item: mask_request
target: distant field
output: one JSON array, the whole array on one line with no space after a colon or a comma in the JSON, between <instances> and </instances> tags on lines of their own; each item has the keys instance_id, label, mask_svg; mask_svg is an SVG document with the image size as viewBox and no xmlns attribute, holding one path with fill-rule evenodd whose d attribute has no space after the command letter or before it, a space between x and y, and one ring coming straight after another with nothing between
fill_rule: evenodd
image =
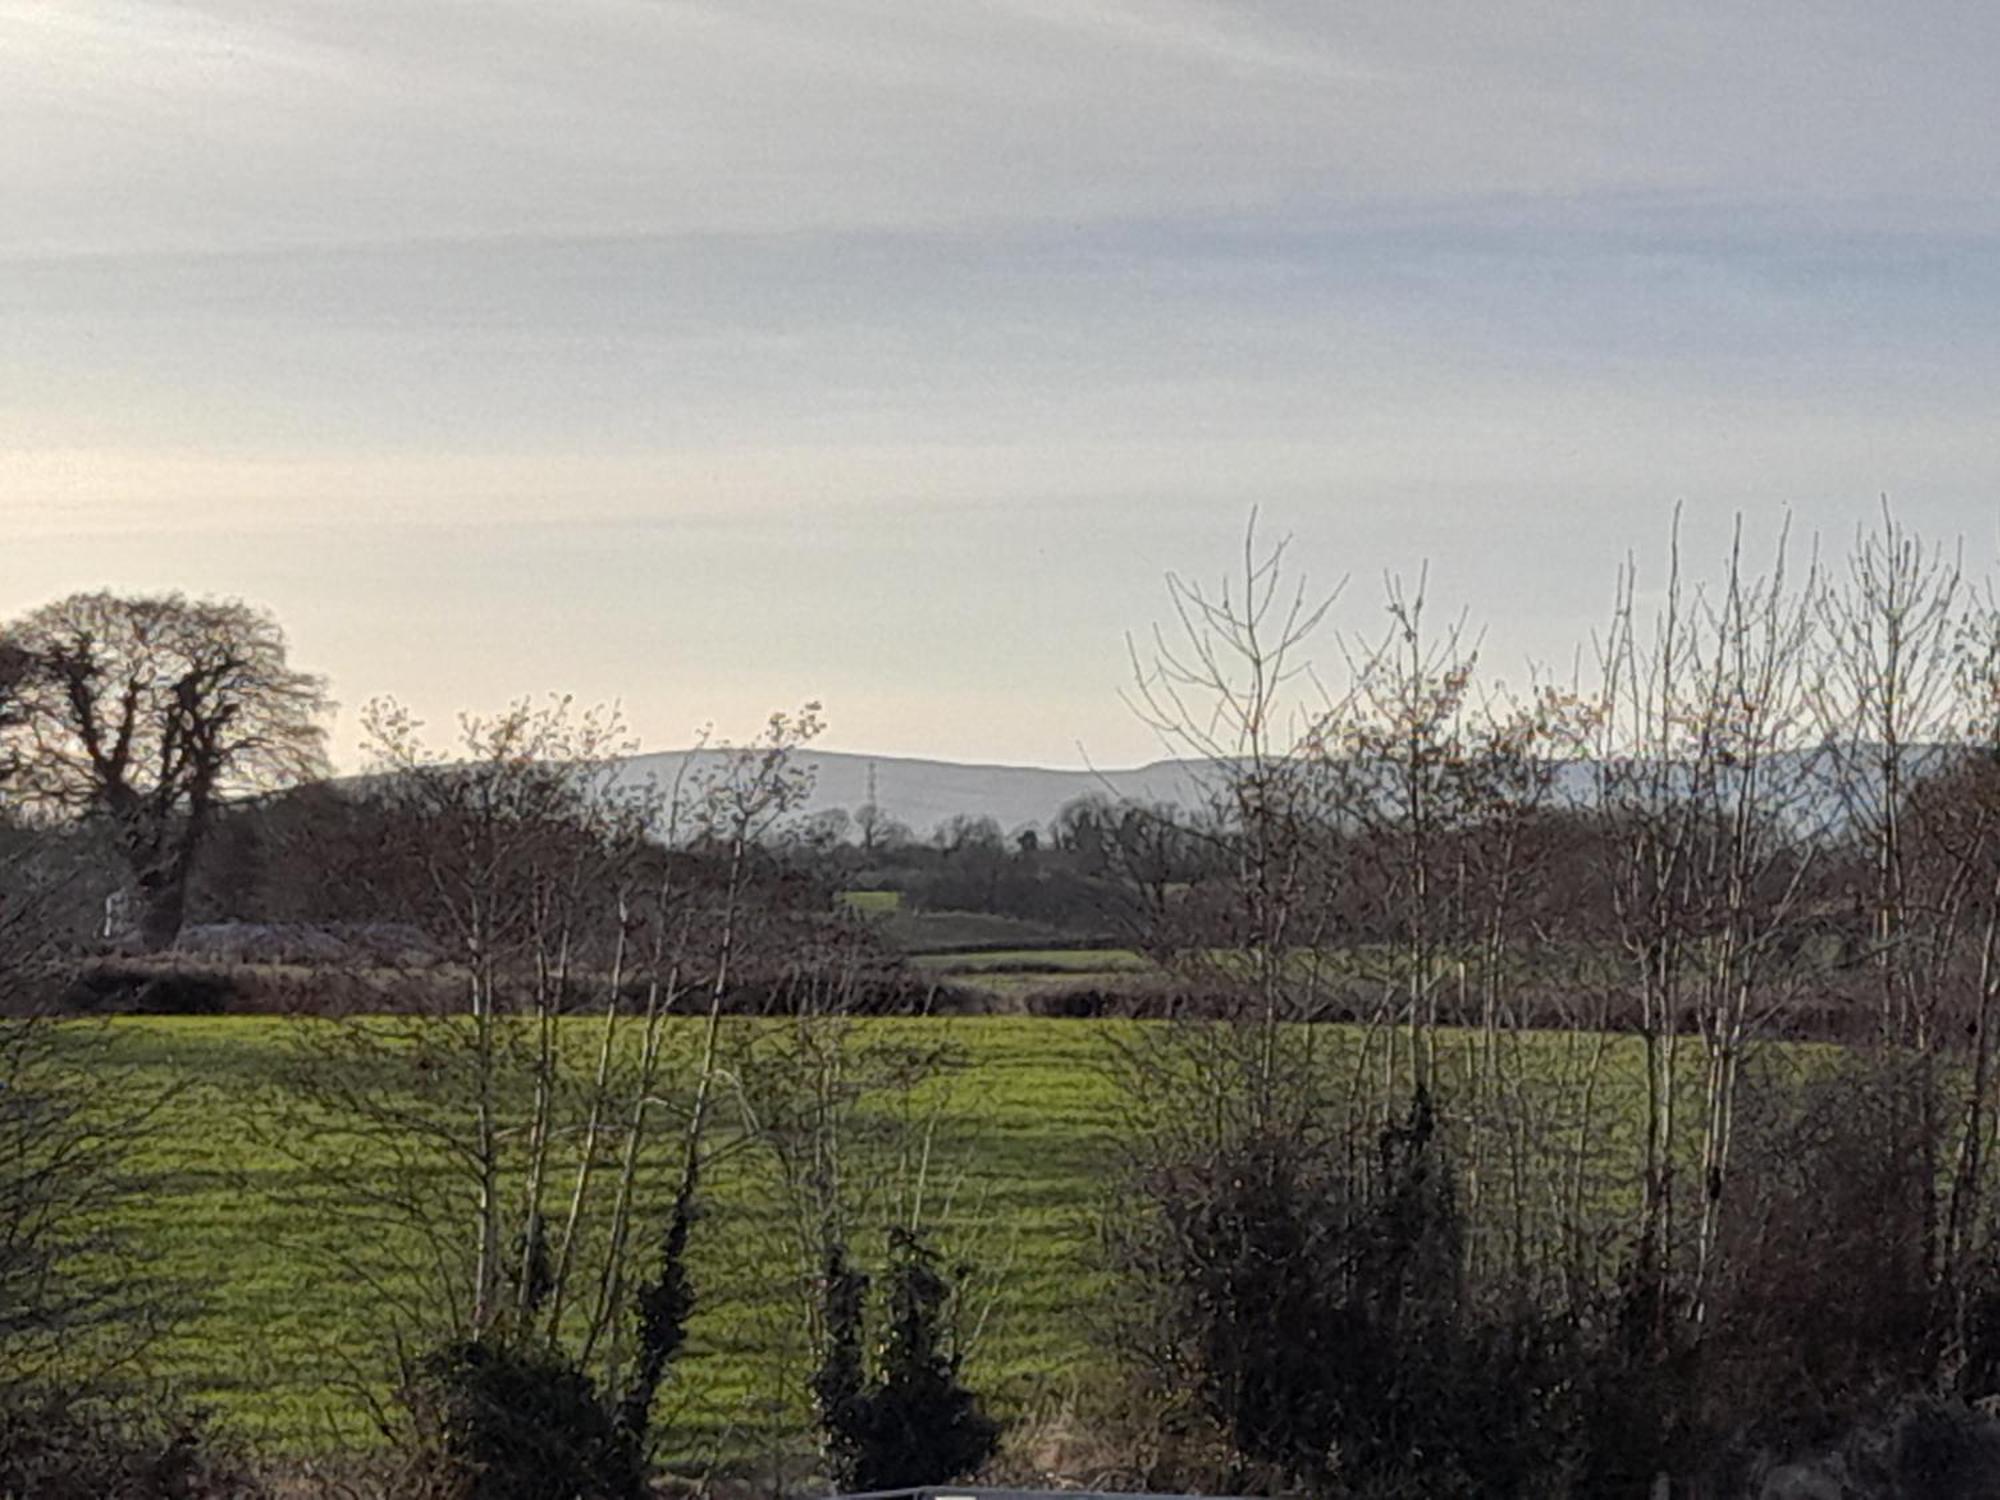
<instances>
[{"instance_id":1,"label":"distant field","mask_svg":"<svg viewBox=\"0 0 2000 1500\"><path fill-rule=\"evenodd\" d=\"M885 915L897 912L902 908L903 893L896 890L854 890L841 893L839 900L850 910L867 915Z\"/></svg>"},{"instance_id":2,"label":"distant field","mask_svg":"<svg viewBox=\"0 0 2000 1500\"><path fill-rule=\"evenodd\" d=\"M345 1362L367 1364L379 1354L380 1331L369 1320L377 1299L334 1269L345 1256L365 1260L380 1231L347 1219L289 1211L282 1200L308 1187L323 1138L276 1124L274 1084L292 1048L316 1023L244 1017L121 1020L110 1024L112 1061L127 1071L122 1090L181 1086L139 1153L161 1176L159 1193L128 1211L127 1226L160 1256L161 1269L201 1291L200 1311L161 1356L230 1425L267 1450L310 1451L368 1439L364 1403ZM1014 1411L1087 1372L1097 1284L1092 1258L1121 1115L1112 1064L1133 1023L973 1018L862 1022L874 1037L951 1043L965 1063L945 1095L937 1148L951 1191L934 1190L948 1242L1001 1271L989 1321L970 1366L972 1380ZM734 1168L715 1179L715 1213L698 1230L702 1303L668 1417L680 1452L753 1451L775 1416L753 1393L780 1383L798 1390L803 1371L778 1371L771 1330L793 1316L773 1271L769 1214ZM1586 1041L1553 1033L1528 1040L1532 1070L1557 1095ZM980 955L991 983L1037 977L1006 973L1008 959L1045 964L1049 953ZM1356 1054L1360 1032L1323 1027L1331 1052ZM1629 1068L1629 1043L1610 1043L1615 1073ZM1135 956L1121 954L1113 971L1130 977ZM1101 964L1112 954L1060 955Z\"/></svg>"}]
</instances>

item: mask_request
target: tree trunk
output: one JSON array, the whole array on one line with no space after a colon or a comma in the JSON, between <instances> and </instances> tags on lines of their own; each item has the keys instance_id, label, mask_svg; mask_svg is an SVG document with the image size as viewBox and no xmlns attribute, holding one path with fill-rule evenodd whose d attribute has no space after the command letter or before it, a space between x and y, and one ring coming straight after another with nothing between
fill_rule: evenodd
<instances>
[{"instance_id":1,"label":"tree trunk","mask_svg":"<svg viewBox=\"0 0 2000 1500\"><path fill-rule=\"evenodd\" d=\"M118 810L123 857L132 876L137 912L133 935L140 950L152 954L173 948L185 923L189 885L198 848L207 829L209 805L205 796L197 796L178 826L162 827L147 809L133 804Z\"/></svg>"},{"instance_id":2,"label":"tree trunk","mask_svg":"<svg viewBox=\"0 0 2000 1500\"><path fill-rule=\"evenodd\" d=\"M141 950L150 953L165 951L174 945L183 927L186 913L188 877L186 868L177 862L173 868L143 872L138 879L139 912L136 933Z\"/></svg>"}]
</instances>

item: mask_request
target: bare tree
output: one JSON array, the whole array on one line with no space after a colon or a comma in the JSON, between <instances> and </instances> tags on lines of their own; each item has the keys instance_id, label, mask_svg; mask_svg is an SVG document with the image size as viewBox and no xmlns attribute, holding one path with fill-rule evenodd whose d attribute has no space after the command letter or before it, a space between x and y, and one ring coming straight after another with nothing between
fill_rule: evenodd
<instances>
[{"instance_id":1,"label":"bare tree","mask_svg":"<svg viewBox=\"0 0 2000 1500\"><path fill-rule=\"evenodd\" d=\"M741 961L750 914L753 858L761 846L810 795L812 774L795 763L795 752L821 732L820 704L809 701L796 715L774 711L757 741L728 751L722 767L694 788L692 823L695 843L717 858L723 870L719 901L703 917L716 935L706 985L706 1010L670 1206L630 1294L636 1326L631 1370L623 1378L618 1400L618 1424L635 1448L647 1439L651 1409L669 1365L681 1346L693 1300L686 1257L713 1151L710 1140L721 1060L721 1020ZM623 1266L614 1262L607 1286L615 1291ZM635 1113L634 1133L643 1125L644 1094ZM629 1203L629 1182L620 1192L621 1202Z\"/></svg>"},{"instance_id":2,"label":"bare tree","mask_svg":"<svg viewBox=\"0 0 2000 1500\"><path fill-rule=\"evenodd\" d=\"M1972 1062L1965 1089L1943 1252L1944 1277L1955 1291L1968 1281L1965 1267L1982 1218L1991 1218L1989 1174L1994 1145L1990 1137L2000 1106L1996 1106L1992 1032L2000 999L2000 610L1989 599L1962 628L1958 650L1960 694L1966 744L1973 750L1960 779L1972 784L1944 821L1956 836L1942 838L1954 866L1965 873L1952 887L1965 892L1963 928L1970 937ZM1995 1233L1989 1221L1985 1230L1989 1245ZM1961 1313L1959 1341L1964 1342Z\"/></svg>"},{"instance_id":3,"label":"bare tree","mask_svg":"<svg viewBox=\"0 0 2000 1500\"><path fill-rule=\"evenodd\" d=\"M1865 903L1872 926L1871 968L1878 982L1883 1040L1922 1047L1928 1039L1936 987L1923 962L1923 945L1914 931L1924 903L1914 899L1906 817L1914 783L1938 769L1941 748L1960 733L1961 694L1953 650L1967 590L1958 553L1908 533L1885 503L1879 528L1858 533L1841 587L1827 590L1820 602L1825 645L1820 711L1828 726L1834 774L1852 835L1867 854L1871 877Z\"/></svg>"},{"instance_id":4,"label":"bare tree","mask_svg":"<svg viewBox=\"0 0 2000 1500\"><path fill-rule=\"evenodd\" d=\"M136 1494L141 1473L210 1477L195 1431L146 1377L146 1353L187 1309L184 1294L123 1226L135 1205L157 1195L158 1183L133 1147L149 1137L156 1112L178 1091L121 1061L108 1031L82 1023L57 1024L40 1014L43 980L61 961L59 897L71 874L62 858L46 863L30 838L0 852L0 1492L9 1495ZM8 681L0 674L0 722L9 716ZM218 1483L210 1493L254 1494ZM0 791L16 768L0 765ZM162 1476L157 1494L181 1484Z\"/></svg>"},{"instance_id":5,"label":"bare tree","mask_svg":"<svg viewBox=\"0 0 2000 1500\"><path fill-rule=\"evenodd\" d=\"M889 1031L858 1019L874 947L866 923L851 918L828 926L814 962L794 976L780 1023L768 1033L753 1066L739 1070L737 1089L745 1120L775 1172L769 1186L781 1255L761 1242L754 1273L758 1282L790 1281L796 1316L771 1329L769 1344L783 1367L776 1380L787 1395L811 1389L821 1456L836 1473L851 1468L860 1450L919 1449L927 1422L951 1425L939 1409L913 1414L915 1431L875 1425L872 1441L858 1436L853 1419L882 1402L865 1391L861 1299L870 1279L857 1268L886 1227L890 1242L927 1243L952 1210L966 1162L944 1160L965 1139L950 1127L947 1079L962 1063L951 1042ZM966 1266L949 1273L960 1284L950 1306L934 1308L929 1330L973 1337L982 1319L964 1307ZM934 1482L952 1475L954 1465L928 1470L920 1463L884 1483ZM954 1243L953 1259L969 1248L978 1261L986 1247ZM885 1329L881 1345L885 1365L894 1334ZM955 1353L948 1385L957 1387Z\"/></svg>"},{"instance_id":6,"label":"bare tree","mask_svg":"<svg viewBox=\"0 0 2000 1500\"><path fill-rule=\"evenodd\" d=\"M625 927L615 914L635 883L634 868L654 810L643 792L616 787L616 757L630 748L614 715L572 715L565 700L541 710L521 702L492 718L461 721L461 759L441 760L423 746L416 721L394 704L372 703L365 715L382 796L402 847L389 853L420 878L410 911L459 959L465 979L474 1093L474 1127L467 1154L477 1176L477 1248L468 1328L475 1337L503 1317L527 1324L545 1293L552 1149L564 1050L558 1021L578 989L608 968L614 1009L625 959ZM518 1215L501 1202L507 1159L501 1115L510 1048L523 1045L529 1078L527 1119L514 1133L522 1141ZM514 1267L504 1267L508 1223L517 1225ZM514 1306L502 1309L502 1287L510 1282ZM508 1023L510 1015L531 1019L530 1029Z\"/></svg>"},{"instance_id":7,"label":"bare tree","mask_svg":"<svg viewBox=\"0 0 2000 1500\"><path fill-rule=\"evenodd\" d=\"M19 677L13 724L0 724L7 756L19 763L22 792L32 802L64 814L108 822L139 901L136 939L149 950L171 946L184 922L190 873L222 800L308 778L324 771L322 716L329 705L322 679L290 666L284 634L271 614L234 600L189 600L180 594L135 597L99 592L73 595L32 612L5 629L4 648Z\"/></svg>"},{"instance_id":8,"label":"bare tree","mask_svg":"<svg viewBox=\"0 0 2000 1500\"><path fill-rule=\"evenodd\" d=\"M1620 581L1613 626L1600 644L1600 684L1593 772L1601 879L1611 898L1611 936L1625 963L1623 1009L1641 1037L1646 1103L1639 1155L1640 1201L1626 1288L1639 1299L1627 1308L1657 1345L1678 1337L1667 1311L1681 1305L1700 1324L1721 1231L1745 1054L1809 976L1785 962L1808 904L1809 880L1827 836L1830 814L1811 759L1820 726L1812 689L1822 586L1815 567L1798 576L1787 571L1787 539L1780 538L1770 568L1758 574L1744 557L1739 526L1714 589L1691 584L1682 569L1677 520L1667 572L1650 619L1642 616L1636 572L1628 565ZM1687 1096L1689 1036L1699 1038L1702 1083L1698 1106ZM1692 1213L1687 1213L1678 1175L1691 1164L1698 1175Z\"/></svg>"},{"instance_id":9,"label":"bare tree","mask_svg":"<svg viewBox=\"0 0 2000 1500\"><path fill-rule=\"evenodd\" d=\"M1244 537L1240 571L1214 589L1172 573L1166 580L1175 625L1153 628L1148 652L1129 642L1133 679L1126 701L1170 748L1196 762L1214 823L1223 831L1235 864L1227 946L1240 952L1217 978L1244 995L1252 1027L1240 1035L1232 1027L1184 1028L1176 1044L1193 1043L1206 1050L1217 1120L1259 1131L1276 1127L1287 1090L1283 1075L1307 1076L1311 1065L1289 1038L1284 1025L1315 1013L1313 975L1296 961L1319 951L1312 894L1325 883L1314 862L1326 852L1323 760L1314 749L1328 738L1339 710L1319 693L1304 652L1339 593L1315 594L1285 571L1285 542L1260 550L1254 513ZM1213 950L1195 946L1188 954L1199 965Z\"/></svg>"},{"instance_id":10,"label":"bare tree","mask_svg":"<svg viewBox=\"0 0 2000 1500\"><path fill-rule=\"evenodd\" d=\"M710 1169L744 1138L722 1118L733 1067L723 1019L792 933L770 910L782 864L767 845L810 786L790 752L818 731L817 708L771 718L762 737L659 791L619 775L629 745L614 714L577 712L560 700L462 720L457 745L437 751L405 711L383 702L366 714L374 760L365 794L381 807L379 846L363 879L376 880L450 957L432 976L432 1010L303 1029L286 1112L315 1122L309 1187L320 1212L389 1230L339 1253L347 1273L373 1290L400 1346L430 1349L404 1387L421 1391L426 1370L455 1378L484 1359L552 1360L590 1385L585 1422L639 1474L653 1441L652 1408L684 1345L698 1296L690 1250ZM449 1444L449 1424L415 1400L417 1435Z\"/></svg>"}]
</instances>

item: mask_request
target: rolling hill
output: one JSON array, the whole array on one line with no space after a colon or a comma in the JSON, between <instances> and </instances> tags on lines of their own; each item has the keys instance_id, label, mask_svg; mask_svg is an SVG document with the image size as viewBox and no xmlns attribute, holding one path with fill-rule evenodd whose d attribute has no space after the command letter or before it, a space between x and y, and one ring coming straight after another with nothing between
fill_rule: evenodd
<instances>
[{"instance_id":1,"label":"rolling hill","mask_svg":"<svg viewBox=\"0 0 2000 1500\"><path fill-rule=\"evenodd\" d=\"M1219 763L1169 759L1125 770L1058 770L804 749L793 758L814 780L801 817L840 808L851 813L869 800L871 771L876 803L885 818L904 824L922 838L955 816L992 817L1008 835L1028 826L1045 830L1067 804L1084 795L1190 808L1208 803L1201 784L1227 772ZM1819 746L1779 752L1764 762L1757 774L1757 797L1764 810L1807 836L1841 831L1855 814L1879 797L1882 783L1873 746ZM731 751L708 749L641 754L625 762L625 777L654 779L665 789L678 778L722 770ZM1554 764L1549 805L1581 809L1595 805L1600 799L1599 769L1584 761L1562 761ZM1954 752L1944 745L1918 745L1903 750L1908 776L1923 777L1950 765ZM1655 795L1684 796L1691 788L1693 771L1676 763L1666 767ZM1743 786L1743 771L1720 766L1708 793L1726 802ZM1656 774L1637 761L1626 768L1643 782Z\"/></svg>"},{"instance_id":2,"label":"rolling hill","mask_svg":"<svg viewBox=\"0 0 2000 1500\"><path fill-rule=\"evenodd\" d=\"M974 764L805 749L795 753L794 762L811 774L814 784L803 815L838 809L852 812L867 801L872 769L876 803L885 818L902 823L923 837L954 816L989 816L1008 834L1027 826L1045 830L1066 804L1087 795L1189 806L1200 800L1196 779L1201 767L1189 762L1163 761L1135 769L1099 771ZM665 789L679 777L723 768L728 751L709 749L642 754L626 762L625 775L633 779L653 778Z\"/></svg>"}]
</instances>

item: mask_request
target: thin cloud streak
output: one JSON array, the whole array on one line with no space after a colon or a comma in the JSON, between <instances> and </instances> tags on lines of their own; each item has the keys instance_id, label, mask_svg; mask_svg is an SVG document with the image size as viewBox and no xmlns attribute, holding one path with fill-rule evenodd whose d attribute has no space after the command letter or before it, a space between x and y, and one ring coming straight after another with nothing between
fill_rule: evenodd
<instances>
[{"instance_id":1,"label":"thin cloud streak","mask_svg":"<svg viewBox=\"0 0 2000 1500\"><path fill-rule=\"evenodd\" d=\"M490 4L476 11L392 0L329 6L272 0L182 5L86 3L0 7L0 179L13 206L0 245L20 251L340 244L382 233L421 237L560 232L998 227L1155 214L1263 213L1291 203L1442 202L1501 193L1570 199L1629 192L1708 194L1789 204L1809 218L1822 205L1902 197L1916 216L1952 217L2000 162L2000 142L1984 125L2000 18L1975 5L1932 6L1917 16L1860 4L1580 13L1571 7L1448 5L1373 12L1293 4L1083 5L846 3Z\"/></svg>"}]
</instances>

